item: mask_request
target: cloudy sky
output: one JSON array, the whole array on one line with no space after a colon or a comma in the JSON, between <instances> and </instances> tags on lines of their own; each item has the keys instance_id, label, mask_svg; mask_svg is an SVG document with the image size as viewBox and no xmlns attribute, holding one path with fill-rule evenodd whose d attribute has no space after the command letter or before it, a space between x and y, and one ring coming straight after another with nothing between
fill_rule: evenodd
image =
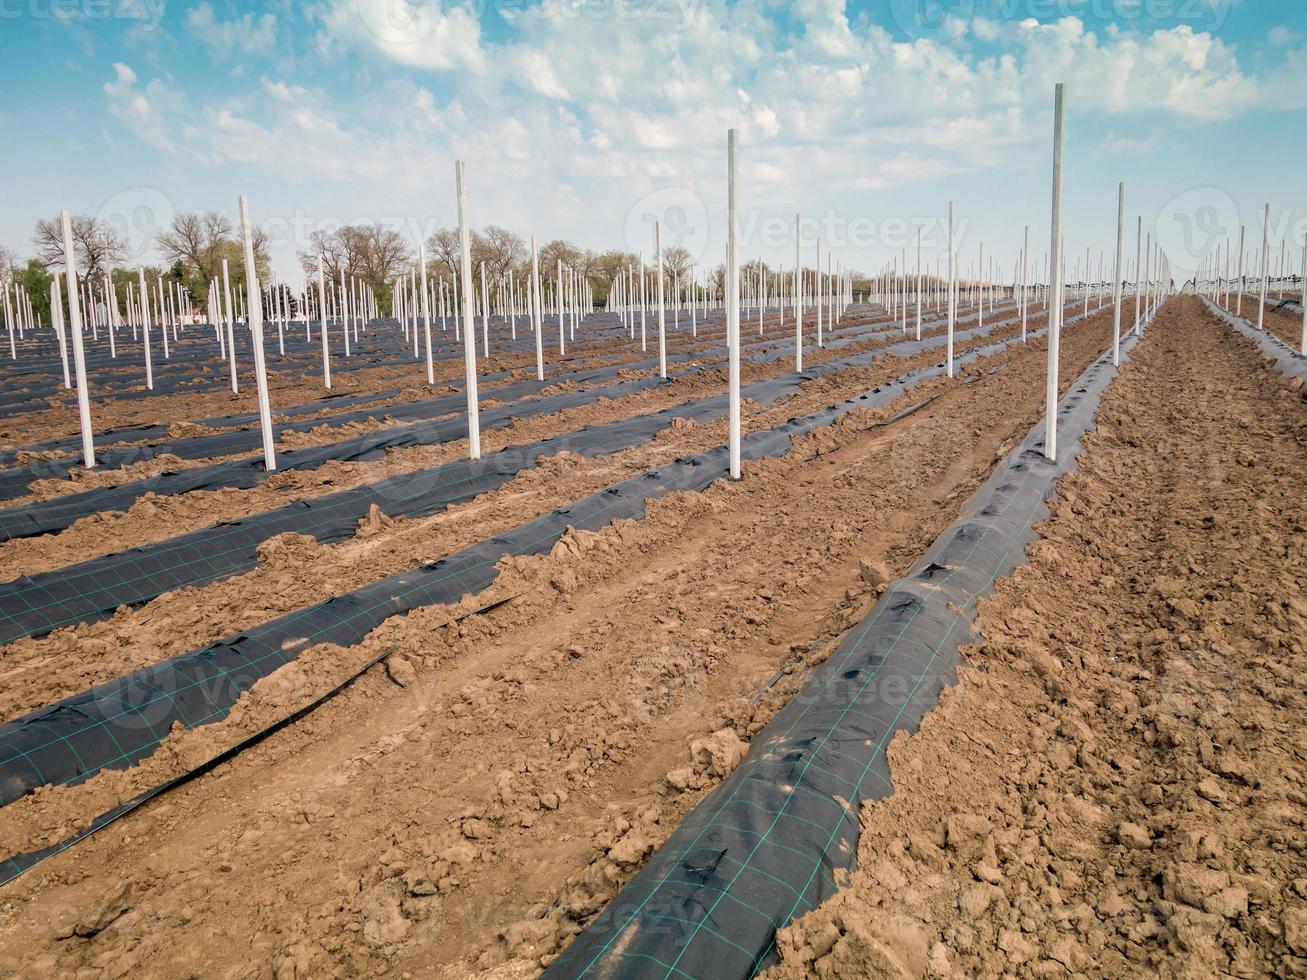
<instances>
[{"instance_id":1,"label":"cloudy sky","mask_svg":"<svg viewBox=\"0 0 1307 980\"><path fill-rule=\"evenodd\" d=\"M454 221L453 161L467 160L473 224L499 223L542 240L562 236L590 248L652 249L652 217L706 262L720 262L723 246L727 128L741 131L745 255L793 262L795 213L804 214L808 261L818 233L845 265L874 272L923 232L928 263L939 253L948 201L957 201L964 267L982 245L1010 270L1027 223L1037 264L1047 250L1053 86L1066 82L1069 115L1065 229L1070 259L1110 248L1115 232L1117 181L1128 182L1128 209L1166 244L1177 266L1245 223L1259 246L1262 205L1272 203L1272 248L1307 235L1307 13L1301 0L803 0L474 0L470 3L393 0L239 3L224 0L0 0L1 175L10 191L0 215L0 242L27 255L33 222L60 209L102 214L124 225L146 261L151 233L178 210L234 209L241 192L275 241L274 269L297 277L296 251L314 228L361 220L391 222L414 241Z\"/></svg>"}]
</instances>

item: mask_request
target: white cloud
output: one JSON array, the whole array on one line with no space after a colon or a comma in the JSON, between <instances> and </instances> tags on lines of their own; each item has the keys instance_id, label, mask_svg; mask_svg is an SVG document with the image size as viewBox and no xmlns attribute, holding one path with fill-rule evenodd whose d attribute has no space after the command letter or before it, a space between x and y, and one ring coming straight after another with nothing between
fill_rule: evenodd
<instances>
[{"instance_id":1,"label":"white cloud","mask_svg":"<svg viewBox=\"0 0 1307 980\"><path fill-rule=\"evenodd\" d=\"M950 24L936 37L904 42L874 22L847 16L842 0L803 0L784 12L801 23L792 32L762 0L695 0L664 20L638 12L667 5L633 5L631 17L587 17L558 2L510 13L507 40L487 41L470 7L387 0L326 0L307 14L322 30L309 40L319 55L357 66L368 82L352 95L332 97L297 78L293 57L279 63L291 77L264 77L241 96L181 114L181 95L159 79L143 87L126 65L106 88L113 113L154 146L191 120L186 143L214 162L233 161L298 182L362 186L419 210L435 208L431 187L456 157L473 164L474 187L496 189L493 200L478 199L476 220L529 227L533 215L580 210L619 220L640 196L673 181L720 193L725 128L741 129L750 193L774 201L882 189L1012 165L1046 142L1054 82L1066 81L1073 112L1141 119L1221 120L1259 107L1280 108L1307 99L1307 51L1287 49L1278 68L1253 74L1242 66L1236 50L1214 36L1182 26L1153 32L1093 31L1076 17L1005 24L1000 32L989 21ZM1111 133L1096 149L1104 154L1144 153L1149 143Z\"/></svg>"},{"instance_id":2,"label":"white cloud","mask_svg":"<svg viewBox=\"0 0 1307 980\"><path fill-rule=\"evenodd\" d=\"M1155 152L1157 145L1156 139L1151 136L1135 137L1120 135L1114 132L1109 132L1098 145L1096 152L1107 155L1130 156L1141 156Z\"/></svg>"},{"instance_id":3,"label":"white cloud","mask_svg":"<svg viewBox=\"0 0 1307 980\"><path fill-rule=\"evenodd\" d=\"M225 61L236 57L245 58L267 56L277 48L277 19L272 13L256 16L248 12L230 21L220 20L209 3L203 1L188 11L185 18L186 28L209 52L212 59Z\"/></svg>"},{"instance_id":4,"label":"white cloud","mask_svg":"<svg viewBox=\"0 0 1307 980\"><path fill-rule=\"evenodd\" d=\"M126 64L114 63L115 79L103 86L110 113L125 124L139 138L157 149L173 149L174 137L182 119L183 97L162 80L153 78L144 88L139 87L136 73Z\"/></svg>"},{"instance_id":5,"label":"white cloud","mask_svg":"<svg viewBox=\"0 0 1307 980\"><path fill-rule=\"evenodd\" d=\"M463 69L479 73L486 70L487 64L480 42L480 25L474 10L469 7L409 0L333 0L323 15L329 42L337 42L349 48L363 48L408 68L445 71Z\"/></svg>"}]
</instances>

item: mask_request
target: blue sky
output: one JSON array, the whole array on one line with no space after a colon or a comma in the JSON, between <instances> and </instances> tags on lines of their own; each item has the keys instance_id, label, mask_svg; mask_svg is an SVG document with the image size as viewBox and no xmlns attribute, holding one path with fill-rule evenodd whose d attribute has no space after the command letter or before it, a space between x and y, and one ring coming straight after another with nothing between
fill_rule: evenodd
<instances>
[{"instance_id":1,"label":"blue sky","mask_svg":"<svg viewBox=\"0 0 1307 980\"><path fill-rule=\"evenodd\" d=\"M1010 270L1027 223L1037 263L1048 246L1052 84L1066 81L1070 108L1065 230L1070 260L1112 247L1117 181L1128 182L1128 212L1161 237L1177 266L1245 223L1252 243L1261 242L1261 206L1272 203L1274 249L1286 237L1298 257L1307 225L1303 163L1307 153L1307 10L1300 0L881 0L871 3L692 0L477 0L473 3L385 0L243 3L164 0L0 0L0 127L6 146L0 173L11 193L0 215L0 243L28 255L33 223L61 208L104 215L126 227L144 262L152 232L178 210L233 209L241 192L274 241L274 269L297 277L296 253L313 229L359 220L392 223L413 241L454 221L453 160L468 161L473 224L498 223L543 240L562 236L590 248L652 249L651 215L706 263L719 262L724 245L725 131L741 129L746 256L793 262L793 215L806 215L805 256L811 262L815 229L844 264L871 272L896 257L922 227L928 263L940 254L947 202L957 201L964 268L982 244Z\"/></svg>"}]
</instances>

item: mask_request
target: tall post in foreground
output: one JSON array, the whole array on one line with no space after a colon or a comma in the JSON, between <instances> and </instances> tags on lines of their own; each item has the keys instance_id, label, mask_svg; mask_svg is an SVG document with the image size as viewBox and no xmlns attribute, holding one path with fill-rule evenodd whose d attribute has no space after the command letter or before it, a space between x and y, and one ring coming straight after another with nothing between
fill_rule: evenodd
<instances>
[{"instance_id":1,"label":"tall post in foreground","mask_svg":"<svg viewBox=\"0 0 1307 980\"><path fill-rule=\"evenodd\" d=\"M1029 266L1029 228L1027 224L1024 229L1024 242L1021 259L1021 319L1022 341L1024 344L1027 339L1029 296L1028 290Z\"/></svg>"},{"instance_id":2,"label":"tall post in foreground","mask_svg":"<svg viewBox=\"0 0 1307 980\"><path fill-rule=\"evenodd\" d=\"M532 323L535 334L537 380L544 380L542 327L543 311L536 239L532 235L531 244L532 263L531 282L531 299Z\"/></svg>"},{"instance_id":3,"label":"tall post in foreground","mask_svg":"<svg viewBox=\"0 0 1307 980\"><path fill-rule=\"evenodd\" d=\"M325 286L322 256L319 252L317 259L317 272L318 300L322 348L322 355L324 387L329 390L332 386L331 381ZM308 315L306 310L306 323Z\"/></svg>"},{"instance_id":4,"label":"tall post in foreground","mask_svg":"<svg viewBox=\"0 0 1307 980\"><path fill-rule=\"evenodd\" d=\"M1302 337L1300 349L1304 356L1307 356L1307 236L1304 240L1303 261L1303 294L1302 298L1303 314L1303 324Z\"/></svg>"},{"instance_id":5,"label":"tall post in foreground","mask_svg":"<svg viewBox=\"0 0 1307 980\"><path fill-rule=\"evenodd\" d=\"M739 290L737 256L738 241L737 210L738 182L738 156L737 131L733 128L728 131L728 232L726 282L728 355L729 363L729 432L730 476L736 480L741 478L740 386L739 312Z\"/></svg>"},{"instance_id":6,"label":"tall post in foreground","mask_svg":"<svg viewBox=\"0 0 1307 980\"><path fill-rule=\"evenodd\" d=\"M95 466L94 452L82 330L81 314L77 298L77 275L69 211L65 209L61 213L62 234L63 240L69 316L68 325L73 347L79 418L82 442L84 468L90 469Z\"/></svg>"},{"instance_id":7,"label":"tall post in foreground","mask_svg":"<svg viewBox=\"0 0 1307 980\"><path fill-rule=\"evenodd\" d=\"M427 288L427 271L425 257L425 244L419 243L421 306L424 328L426 365L427 373L427 384L434 385L434 366L431 342L431 318L430 303Z\"/></svg>"},{"instance_id":8,"label":"tall post in foreground","mask_svg":"<svg viewBox=\"0 0 1307 980\"><path fill-rule=\"evenodd\" d=\"M470 253L470 239L467 215L467 194L464 162L460 160L455 163L457 206L459 226L460 264L462 288L464 332L465 385L467 400L469 459L481 458L474 322L473 287Z\"/></svg>"},{"instance_id":9,"label":"tall post in foreground","mask_svg":"<svg viewBox=\"0 0 1307 980\"><path fill-rule=\"evenodd\" d=\"M1114 279L1114 332L1113 365L1118 367L1120 363L1119 349L1122 312L1122 266L1124 238L1125 182L1119 184L1118 223Z\"/></svg>"},{"instance_id":10,"label":"tall post in foreground","mask_svg":"<svg viewBox=\"0 0 1307 980\"><path fill-rule=\"evenodd\" d=\"M144 360L147 390L153 390L153 379L150 338L149 299L149 292L145 280L143 268L138 268L139 284L141 303L140 314L143 337Z\"/></svg>"},{"instance_id":11,"label":"tall post in foreground","mask_svg":"<svg viewBox=\"0 0 1307 980\"><path fill-rule=\"evenodd\" d=\"M1259 292L1258 330L1264 330L1264 318L1267 295L1269 268L1268 256L1269 240L1269 203L1265 205L1264 220L1264 229L1263 244L1261 254L1261 270Z\"/></svg>"},{"instance_id":12,"label":"tall post in foreground","mask_svg":"<svg viewBox=\"0 0 1307 980\"><path fill-rule=\"evenodd\" d=\"M918 227L917 241L916 284L915 339L920 342L922 330L922 289L923 285L922 272L922 229Z\"/></svg>"},{"instance_id":13,"label":"tall post in foreground","mask_svg":"<svg viewBox=\"0 0 1307 980\"><path fill-rule=\"evenodd\" d=\"M1063 300L1062 244L1061 225L1062 178L1065 130L1064 85L1058 82L1055 90L1053 170L1051 212L1051 301L1048 317L1048 352L1046 386L1045 457L1056 461L1058 381L1061 317Z\"/></svg>"},{"instance_id":14,"label":"tall post in foreground","mask_svg":"<svg viewBox=\"0 0 1307 980\"><path fill-rule=\"evenodd\" d=\"M234 321L235 315L229 273L228 259L222 259L222 266L226 311L225 317L226 339L229 358L230 383L233 393L239 393L239 385L236 362L236 356L234 340Z\"/></svg>"},{"instance_id":15,"label":"tall post in foreground","mask_svg":"<svg viewBox=\"0 0 1307 980\"><path fill-rule=\"evenodd\" d=\"M238 198L244 253L248 307L247 312L253 350L260 422L266 470L275 471L276 465L264 352L261 291L258 283L248 210L247 199L243 195Z\"/></svg>"},{"instance_id":16,"label":"tall post in foreground","mask_svg":"<svg viewBox=\"0 0 1307 980\"><path fill-rule=\"evenodd\" d=\"M1140 328L1142 292L1143 261L1142 252L1143 243L1142 220L1142 215L1138 217L1137 230L1137 251L1135 263L1135 279L1136 283L1135 298L1135 313L1133 331L1137 336Z\"/></svg>"},{"instance_id":17,"label":"tall post in foreground","mask_svg":"<svg viewBox=\"0 0 1307 980\"><path fill-rule=\"evenodd\" d=\"M954 335L956 312L954 225L954 203L950 200L948 212L948 236L947 240L948 258L948 292L946 358L946 372L948 377L953 377L954 369Z\"/></svg>"},{"instance_id":18,"label":"tall post in foreground","mask_svg":"<svg viewBox=\"0 0 1307 980\"><path fill-rule=\"evenodd\" d=\"M801 222L800 215L796 213L795 224L796 239L795 248L796 264L794 278L795 346L795 372L803 372L803 338L802 329L803 287L801 249Z\"/></svg>"},{"instance_id":19,"label":"tall post in foreground","mask_svg":"<svg viewBox=\"0 0 1307 980\"><path fill-rule=\"evenodd\" d=\"M655 221L655 248L657 268L659 360L659 376L665 380L667 376L666 361L666 354L664 280L664 273L661 241L660 222Z\"/></svg>"}]
</instances>

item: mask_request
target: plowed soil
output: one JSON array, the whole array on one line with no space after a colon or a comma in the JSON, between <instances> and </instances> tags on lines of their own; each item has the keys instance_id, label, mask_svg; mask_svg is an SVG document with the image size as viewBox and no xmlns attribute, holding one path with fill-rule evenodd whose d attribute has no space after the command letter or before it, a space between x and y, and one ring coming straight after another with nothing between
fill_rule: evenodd
<instances>
[{"instance_id":1,"label":"plowed soil","mask_svg":"<svg viewBox=\"0 0 1307 980\"><path fill-rule=\"evenodd\" d=\"M1052 515L1024 565L981 606L984 642L966 652L970 665L915 736L898 738L891 748L895 793L862 811L858 869L837 896L778 935L781 963L769 977L1042 976L1307 976L1307 731L1307 529L1302 495L1307 469L1307 409L1301 393L1265 368L1255 348L1187 297L1164 310L1104 398L1078 472L1062 480Z\"/></svg>"},{"instance_id":2,"label":"plowed soil","mask_svg":"<svg viewBox=\"0 0 1307 980\"><path fill-rule=\"evenodd\" d=\"M219 724L172 735L156 755L128 773L106 773L80 786L40 792L0 810L0 849L13 854L65 837L80 820L193 765L299 706L381 652L391 658L326 705L208 775L156 801L18 879L0 893L0 972L18 975L298 976L532 974L609 900L696 800L736 764L746 743L850 624L863 617L891 574L905 569L1041 413L1045 354L1039 339L980 362L963 380L929 382L880 412L859 411L799 441L786 457L749 464L745 481L662 498L643 519L567 536L547 556L509 561L493 588L458 608L427 608L388 621L354 648L317 647L259 685ZM1063 336L1065 385L1110 342L1110 316L1100 316ZM288 588L312 559L294 554L262 574ZM918 412L889 425L874 425L931 393L939 396ZM689 444L721 443L723 433L705 425ZM499 597L510 601L485 615L471 609ZM834 391L815 388L811 405L828 404ZM433 525L435 547L451 532Z\"/></svg>"}]
</instances>

